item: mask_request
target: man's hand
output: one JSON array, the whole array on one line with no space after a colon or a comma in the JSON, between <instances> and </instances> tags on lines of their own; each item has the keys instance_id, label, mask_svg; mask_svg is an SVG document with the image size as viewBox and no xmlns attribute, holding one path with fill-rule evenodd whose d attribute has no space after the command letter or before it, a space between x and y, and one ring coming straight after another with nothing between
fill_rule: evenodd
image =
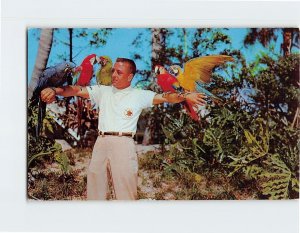
<instances>
[{"instance_id":1,"label":"man's hand","mask_svg":"<svg viewBox=\"0 0 300 233\"><path fill-rule=\"evenodd\" d=\"M42 90L41 93L41 97L42 101L46 102L47 104L52 103L55 99L56 93L55 88L46 88Z\"/></svg>"},{"instance_id":2,"label":"man's hand","mask_svg":"<svg viewBox=\"0 0 300 233\"><path fill-rule=\"evenodd\" d=\"M187 93L183 94L173 93L167 93L163 94L156 94L153 100L153 104L160 104L165 102L172 103L179 103L185 101L185 100L192 104L205 105L206 105L206 100L205 102L206 95L202 93Z\"/></svg>"},{"instance_id":3,"label":"man's hand","mask_svg":"<svg viewBox=\"0 0 300 233\"><path fill-rule=\"evenodd\" d=\"M205 99L207 96L205 94L201 93L190 93L185 95L185 99L189 102L193 104L201 105L202 106L206 105L206 103Z\"/></svg>"},{"instance_id":4,"label":"man's hand","mask_svg":"<svg viewBox=\"0 0 300 233\"><path fill-rule=\"evenodd\" d=\"M45 89L41 91L41 100L47 103L51 103L55 100L55 96L57 95L65 97L78 96L84 98L90 98L89 94L86 87L77 86L73 86L69 85L71 86L55 87L56 88L52 87L46 88Z\"/></svg>"}]
</instances>

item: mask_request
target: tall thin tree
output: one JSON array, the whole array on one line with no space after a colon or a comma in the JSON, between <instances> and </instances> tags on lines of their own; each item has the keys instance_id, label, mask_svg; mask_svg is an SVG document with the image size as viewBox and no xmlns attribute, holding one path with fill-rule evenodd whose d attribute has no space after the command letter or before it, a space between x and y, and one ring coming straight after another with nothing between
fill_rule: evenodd
<instances>
[{"instance_id":1,"label":"tall thin tree","mask_svg":"<svg viewBox=\"0 0 300 233\"><path fill-rule=\"evenodd\" d=\"M32 96L33 91L37 84L39 79L39 77L43 71L46 67L51 49L52 45L53 37L53 28L44 28L46 29L41 29L40 39L39 44L38 53L35 64L33 72L28 88L28 98L29 100Z\"/></svg>"}]
</instances>

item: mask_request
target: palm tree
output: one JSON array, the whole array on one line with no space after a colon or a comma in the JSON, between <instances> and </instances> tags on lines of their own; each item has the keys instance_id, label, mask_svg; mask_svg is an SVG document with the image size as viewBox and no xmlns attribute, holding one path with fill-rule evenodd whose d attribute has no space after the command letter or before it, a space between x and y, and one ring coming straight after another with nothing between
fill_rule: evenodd
<instances>
[{"instance_id":1,"label":"palm tree","mask_svg":"<svg viewBox=\"0 0 300 233\"><path fill-rule=\"evenodd\" d=\"M38 53L33 72L28 88L28 98L29 100L32 96L33 91L37 84L39 79L39 77L43 71L46 67L48 60L52 44L53 34L53 29L49 28L51 29L42 29L41 32L39 44Z\"/></svg>"}]
</instances>

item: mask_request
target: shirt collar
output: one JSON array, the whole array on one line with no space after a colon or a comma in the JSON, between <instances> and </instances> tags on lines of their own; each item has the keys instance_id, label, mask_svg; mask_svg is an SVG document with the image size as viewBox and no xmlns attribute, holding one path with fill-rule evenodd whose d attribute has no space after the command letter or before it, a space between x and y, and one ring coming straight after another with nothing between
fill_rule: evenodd
<instances>
[{"instance_id":1,"label":"shirt collar","mask_svg":"<svg viewBox=\"0 0 300 233\"><path fill-rule=\"evenodd\" d=\"M126 93L131 91L132 89L132 87L130 86L126 88L122 89L118 89L113 86L112 89L114 94L115 93Z\"/></svg>"}]
</instances>

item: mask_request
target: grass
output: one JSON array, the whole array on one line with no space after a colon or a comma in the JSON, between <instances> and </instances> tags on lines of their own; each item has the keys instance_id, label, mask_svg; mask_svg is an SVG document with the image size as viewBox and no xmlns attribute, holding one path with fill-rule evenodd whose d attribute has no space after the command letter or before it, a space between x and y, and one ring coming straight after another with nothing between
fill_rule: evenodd
<instances>
[{"instance_id":1,"label":"grass","mask_svg":"<svg viewBox=\"0 0 300 233\"><path fill-rule=\"evenodd\" d=\"M139 158L140 173L148 174L148 179L152 181L149 185L152 187L152 192L143 192L143 189L139 188L139 197L143 199L170 200L221 200L244 199L258 199L257 188L253 182L242 181L239 179L229 179L225 170L220 166L207 167L203 166L202 169L197 172L192 172L184 167L180 167L180 164L166 163L162 155L152 152L148 152ZM147 180L147 177L143 177L143 180Z\"/></svg>"},{"instance_id":2,"label":"grass","mask_svg":"<svg viewBox=\"0 0 300 233\"><path fill-rule=\"evenodd\" d=\"M67 155L70 168L69 172L66 172L59 163L52 158L44 158L40 161L33 167L28 170L28 198L38 200L86 200L86 171L88 162L91 155L91 149L73 149L65 152L66 156Z\"/></svg>"}]
</instances>

